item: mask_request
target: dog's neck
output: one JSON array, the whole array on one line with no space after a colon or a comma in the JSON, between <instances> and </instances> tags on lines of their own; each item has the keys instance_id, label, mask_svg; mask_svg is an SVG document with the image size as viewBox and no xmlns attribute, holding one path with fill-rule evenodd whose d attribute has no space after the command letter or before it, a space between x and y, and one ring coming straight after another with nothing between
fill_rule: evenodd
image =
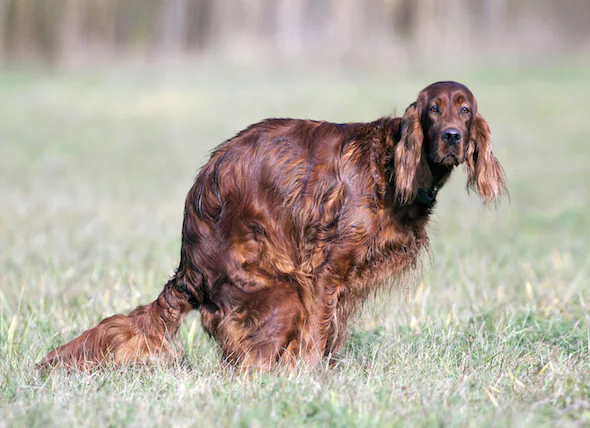
<instances>
[{"instance_id":1,"label":"dog's neck","mask_svg":"<svg viewBox=\"0 0 590 428\"><path fill-rule=\"evenodd\" d=\"M420 166L423 168L428 168L428 173L423 175L432 178L429 180L423 180L426 182L420 184L417 193L416 201L421 204L430 207L434 205L438 191L439 191L449 178L454 166L447 166L433 163L425 152L423 155L427 160Z\"/></svg>"}]
</instances>

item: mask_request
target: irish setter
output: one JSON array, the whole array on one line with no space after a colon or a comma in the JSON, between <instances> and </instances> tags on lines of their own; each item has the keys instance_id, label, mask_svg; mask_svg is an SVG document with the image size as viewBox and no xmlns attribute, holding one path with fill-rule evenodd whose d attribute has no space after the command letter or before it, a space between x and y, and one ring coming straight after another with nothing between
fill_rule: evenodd
<instances>
[{"instance_id":1,"label":"irish setter","mask_svg":"<svg viewBox=\"0 0 590 428\"><path fill-rule=\"evenodd\" d=\"M59 362L70 367L86 367L105 362L118 364L176 357L177 351L176 334L186 313L194 309L200 310L203 329L219 343L224 359L247 368L267 370L281 362L291 367L299 360L313 365L337 351L346 340L348 320L371 292L390 277L398 277L415 267L429 242L426 227L440 191L455 167L463 162L467 173L467 187L476 190L486 202L494 200L506 189L502 168L493 154L489 126L479 113L476 101L469 88L455 82L437 82L423 89L401 117L385 117L369 123L336 123L290 119L269 119L250 126L218 147L198 175L186 199L179 268L153 303L136 308L128 315L113 315L68 343L53 350L38 364L42 367Z\"/></svg>"}]
</instances>

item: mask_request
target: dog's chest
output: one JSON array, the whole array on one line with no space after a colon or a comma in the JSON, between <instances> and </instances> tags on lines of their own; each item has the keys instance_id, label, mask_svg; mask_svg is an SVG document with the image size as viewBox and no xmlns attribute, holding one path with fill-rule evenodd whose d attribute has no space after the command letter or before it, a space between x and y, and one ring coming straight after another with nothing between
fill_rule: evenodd
<instances>
[{"instance_id":1,"label":"dog's chest","mask_svg":"<svg viewBox=\"0 0 590 428\"><path fill-rule=\"evenodd\" d=\"M347 288L356 289L363 292L369 293L392 277L398 279L408 272L416 269L419 265L420 259L428 244L428 237L423 227L406 228L393 221L383 223L379 232L374 238L372 244L367 249L363 262L355 264L351 270L347 283Z\"/></svg>"}]
</instances>

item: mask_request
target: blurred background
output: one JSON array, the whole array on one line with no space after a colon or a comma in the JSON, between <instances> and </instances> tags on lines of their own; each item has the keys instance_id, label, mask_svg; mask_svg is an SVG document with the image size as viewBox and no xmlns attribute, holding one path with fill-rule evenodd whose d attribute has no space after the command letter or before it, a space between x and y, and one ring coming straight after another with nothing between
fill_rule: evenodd
<instances>
[{"instance_id":1,"label":"blurred background","mask_svg":"<svg viewBox=\"0 0 590 428\"><path fill-rule=\"evenodd\" d=\"M452 66L502 60L519 62L523 59L586 52L590 46L590 2L584 0L241 0L1 0L0 5L0 57L8 61L31 61L53 65L110 63L114 60L156 62L166 59L179 59L200 62L213 59L242 63L273 63L304 61L340 64L344 66L377 66L388 62L404 69L420 64L438 64L441 60Z\"/></svg>"}]
</instances>

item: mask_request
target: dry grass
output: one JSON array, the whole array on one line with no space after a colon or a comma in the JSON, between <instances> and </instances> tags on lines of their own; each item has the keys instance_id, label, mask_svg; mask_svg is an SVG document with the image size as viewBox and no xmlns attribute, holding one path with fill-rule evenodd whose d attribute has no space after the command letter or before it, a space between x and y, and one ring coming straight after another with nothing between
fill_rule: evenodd
<instances>
[{"instance_id":1,"label":"dry grass","mask_svg":"<svg viewBox=\"0 0 590 428\"><path fill-rule=\"evenodd\" d=\"M358 318L338 367L293 375L283 374L239 376L219 369L216 349L200 329L197 315L188 318L180 336L187 352L185 361L174 366L138 367L85 374L39 373L32 366L52 347L73 337L104 317L153 300L177 263L184 196L209 150L249 123L271 116L319 117L335 121L368 120L406 108L420 89L441 76L424 75L395 82L387 76L263 76L202 72L179 72L169 75L132 72L42 75L7 70L1 76L0 171L0 425L16 426L77 425L253 425L322 425L339 426L412 425L557 426L590 424L590 255L588 113L580 100L590 99L590 68L550 70L488 71L452 75L472 88L494 133L496 152L507 172L512 197L494 210L483 209L475 197L465 196L463 172L456 173L450 185L443 190L431 230L434 259L411 301L389 297L372 305Z\"/></svg>"}]
</instances>

